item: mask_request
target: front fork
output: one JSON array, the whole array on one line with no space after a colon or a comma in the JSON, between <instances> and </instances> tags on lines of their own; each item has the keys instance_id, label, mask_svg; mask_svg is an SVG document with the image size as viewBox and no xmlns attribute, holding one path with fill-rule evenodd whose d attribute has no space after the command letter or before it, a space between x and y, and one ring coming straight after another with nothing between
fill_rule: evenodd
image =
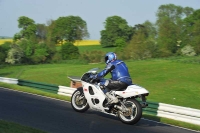
<instances>
[{"instance_id":1,"label":"front fork","mask_svg":"<svg viewBox=\"0 0 200 133\"><path fill-rule=\"evenodd\" d=\"M85 97L83 92L82 91L78 98L76 102L80 103L81 102L83 104L85 104L87 101Z\"/></svg>"}]
</instances>

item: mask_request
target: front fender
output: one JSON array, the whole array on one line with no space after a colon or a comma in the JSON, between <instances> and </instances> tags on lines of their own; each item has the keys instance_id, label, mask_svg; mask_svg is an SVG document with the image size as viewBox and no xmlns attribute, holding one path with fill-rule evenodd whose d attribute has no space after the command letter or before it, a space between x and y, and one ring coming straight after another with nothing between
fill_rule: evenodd
<instances>
[{"instance_id":1,"label":"front fender","mask_svg":"<svg viewBox=\"0 0 200 133\"><path fill-rule=\"evenodd\" d=\"M82 94L83 92L83 87L80 87L76 89L79 90Z\"/></svg>"}]
</instances>

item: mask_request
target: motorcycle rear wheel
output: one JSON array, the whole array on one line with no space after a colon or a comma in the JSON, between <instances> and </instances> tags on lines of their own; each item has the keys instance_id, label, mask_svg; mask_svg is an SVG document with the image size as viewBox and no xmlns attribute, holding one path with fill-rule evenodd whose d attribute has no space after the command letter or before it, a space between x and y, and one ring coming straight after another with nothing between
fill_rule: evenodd
<instances>
[{"instance_id":1,"label":"motorcycle rear wheel","mask_svg":"<svg viewBox=\"0 0 200 133\"><path fill-rule=\"evenodd\" d=\"M78 89L75 91L74 92L71 97L71 105L74 110L78 112L84 112L88 110L89 108L89 106L86 99L85 98L85 97L83 93L80 89Z\"/></svg>"},{"instance_id":2,"label":"motorcycle rear wheel","mask_svg":"<svg viewBox=\"0 0 200 133\"><path fill-rule=\"evenodd\" d=\"M124 123L129 124L135 124L141 119L142 115L142 109L141 105L137 100L133 99L127 99L125 103L124 104L126 107L127 108L130 110L126 112L118 111L118 116L120 120Z\"/></svg>"}]
</instances>

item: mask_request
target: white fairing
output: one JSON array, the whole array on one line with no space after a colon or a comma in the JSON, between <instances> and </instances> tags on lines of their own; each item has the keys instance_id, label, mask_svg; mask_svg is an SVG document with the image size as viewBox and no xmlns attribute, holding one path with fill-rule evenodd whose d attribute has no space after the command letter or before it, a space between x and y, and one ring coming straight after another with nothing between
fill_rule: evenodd
<instances>
[{"instance_id":1,"label":"white fairing","mask_svg":"<svg viewBox=\"0 0 200 133\"><path fill-rule=\"evenodd\" d=\"M83 89L84 94L91 109L97 110L98 111L105 112L103 105L103 103L106 97L105 95L99 86L97 85L90 84L86 82L82 81ZM149 93L146 89L136 85L131 85L129 86L128 86L126 90L122 91L115 91L115 94L124 98L133 97L143 94L147 94ZM90 90L89 92L89 88L91 90L92 88L93 94L91 94ZM99 103L98 101L97 103L93 100L98 99Z\"/></svg>"},{"instance_id":2,"label":"white fairing","mask_svg":"<svg viewBox=\"0 0 200 133\"><path fill-rule=\"evenodd\" d=\"M126 90L122 91L116 91L115 94L120 96L124 98L132 97L135 96L143 94L148 94L149 92L144 88L137 85L131 85L129 86L128 86Z\"/></svg>"},{"instance_id":3,"label":"white fairing","mask_svg":"<svg viewBox=\"0 0 200 133\"><path fill-rule=\"evenodd\" d=\"M97 110L102 112L106 112L104 110L103 103L106 97L105 96L105 95L99 86L97 85L90 84L82 81L83 89L84 94L91 109ZM89 89L92 89L94 93L92 95L89 91ZM94 102L95 99L97 99L100 101L96 103L97 102ZM93 102L92 100L93 99Z\"/></svg>"}]
</instances>

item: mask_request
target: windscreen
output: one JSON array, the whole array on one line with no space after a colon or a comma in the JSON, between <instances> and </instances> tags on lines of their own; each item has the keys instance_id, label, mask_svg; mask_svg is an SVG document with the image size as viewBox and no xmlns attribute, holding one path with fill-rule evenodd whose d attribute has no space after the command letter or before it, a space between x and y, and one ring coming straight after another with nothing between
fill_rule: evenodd
<instances>
[{"instance_id":1,"label":"windscreen","mask_svg":"<svg viewBox=\"0 0 200 133\"><path fill-rule=\"evenodd\" d=\"M88 72L88 73L92 73L95 74L99 72L100 70L100 68L92 68L94 69L90 69Z\"/></svg>"}]
</instances>

